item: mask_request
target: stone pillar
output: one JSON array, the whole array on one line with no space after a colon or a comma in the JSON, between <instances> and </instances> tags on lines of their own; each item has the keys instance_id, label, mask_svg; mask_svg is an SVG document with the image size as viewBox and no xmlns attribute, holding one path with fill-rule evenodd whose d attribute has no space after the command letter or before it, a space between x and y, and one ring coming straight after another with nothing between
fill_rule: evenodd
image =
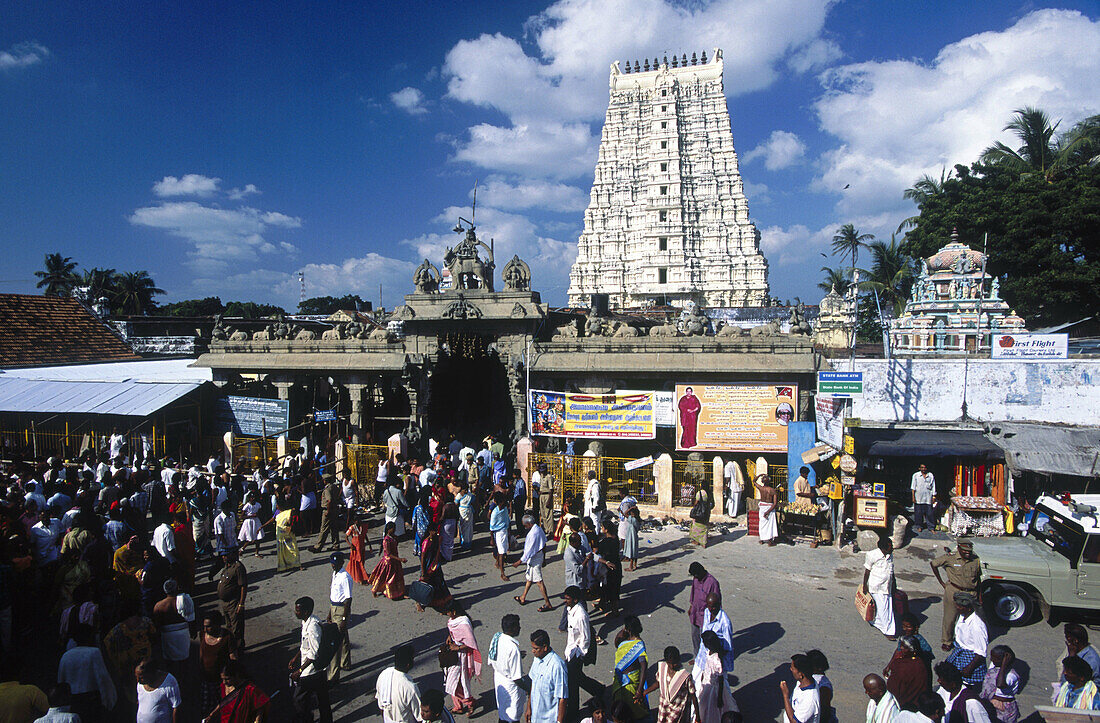
<instances>
[{"instance_id":1,"label":"stone pillar","mask_svg":"<svg viewBox=\"0 0 1100 723\"><path fill-rule=\"evenodd\" d=\"M725 508L724 493L724 464L721 457L715 456L712 462L712 492L715 506L714 514L720 515L724 515Z\"/></svg>"},{"instance_id":2,"label":"stone pillar","mask_svg":"<svg viewBox=\"0 0 1100 723\"><path fill-rule=\"evenodd\" d=\"M672 474L673 464L671 456L666 453L659 456L654 462L653 469L654 478L658 499L657 507L661 512L671 513L673 506Z\"/></svg>"},{"instance_id":3,"label":"stone pillar","mask_svg":"<svg viewBox=\"0 0 1100 723\"><path fill-rule=\"evenodd\" d=\"M334 445L334 473L338 475L345 473L346 467L346 444L342 439L338 439Z\"/></svg>"},{"instance_id":4,"label":"stone pillar","mask_svg":"<svg viewBox=\"0 0 1100 723\"><path fill-rule=\"evenodd\" d=\"M278 464L281 466L283 458L287 455L287 438L284 433L276 438L276 452L278 459Z\"/></svg>"},{"instance_id":5,"label":"stone pillar","mask_svg":"<svg viewBox=\"0 0 1100 723\"><path fill-rule=\"evenodd\" d=\"M233 457L233 449L235 438L233 431L228 431L223 436L223 449L225 464L225 468L232 471L234 462Z\"/></svg>"},{"instance_id":6,"label":"stone pillar","mask_svg":"<svg viewBox=\"0 0 1100 723\"><path fill-rule=\"evenodd\" d=\"M348 389L350 400L350 419L349 417L351 442L355 444L361 443L361 432L363 424L363 392L366 385L360 384L348 384L344 386Z\"/></svg>"},{"instance_id":7,"label":"stone pillar","mask_svg":"<svg viewBox=\"0 0 1100 723\"><path fill-rule=\"evenodd\" d=\"M516 464L525 482L529 482L528 462L529 456L534 452L534 442L528 437L524 437L517 441L516 452Z\"/></svg>"},{"instance_id":8,"label":"stone pillar","mask_svg":"<svg viewBox=\"0 0 1100 723\"><path fill-rule=\"evenodd\" d=\"M281 400L289 400L290 396L290 388L295 384L291 381L273 381L272 384L276 387L278 394L278 398Z\"/></svg>"}]
</instances>

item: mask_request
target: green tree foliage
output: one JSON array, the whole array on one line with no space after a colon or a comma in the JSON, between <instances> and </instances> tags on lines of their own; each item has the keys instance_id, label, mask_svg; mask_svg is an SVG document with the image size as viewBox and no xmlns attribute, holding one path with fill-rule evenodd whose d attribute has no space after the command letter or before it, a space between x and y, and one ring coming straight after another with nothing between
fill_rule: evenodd
<instances>
[{"instance_id":1,"label":"green tree foliage","mask_svg":"<svg viewBox=\"0 0 1100 723\"><path fill-rule=\"evenodd\" d=\"M826 292L835 289L837 293L843 296L847 291L851 283L850 276L847 269L839 268L833 268L825 266L820 269L825 275L823 279L818 285L820 289Z\"/></svg>"},{"instance_id":2,"label":"green tree foliage","mask_svg":"<svg viewBox=\"0 0 1100 723\"><path fill-rule=\"evenodd\" d=\"M83 271L75 285L87 289L86 297L89 304L93 304L100 299L106 299L109 305L115 295L117 288L118 275L115 269L97 267Z\"/></svg>"},{"instance_id":3,"label":"green tree foliage","mask_svg":"<svg viewBox=\"0 0 1100 723\"><path fill-rule=\"evenodd\" d=\"M274 305L262 304L251 302L230 301L225 306L224 313L226 317L238 317L246 319L259 319L270 316L277 313L287 313L282 308Z\"/></svg>"},{"instance_id":4,"label":"green tree foliage","mask_svg":"<svg viewBox=\"0 0 1100 723\"><path fill-rule=\"evenodd\" d=\"M350 294L341 297L325 296L306 299L298 304L298 314L329 315L341 310L357 310L366 307L366 302L357 295Z\"/></svg>"},{"instance_id":5,"label":"green tree foliage","mask_svg":"<svg viewBox=\"0 0 1100 723\"><path fill-rule=\"evenodd\" d=\"M866 278L860 284L861 290L868 290L876 293L885 313L891 313L895 316L900 316L909 297L914 275L915 261L903 251L902 244L897 241L896 236L892 236L889 243L879 240L872 241L868 246L872 259L871 269L860 274Z\"/></svg>"},{"instance_id":6,"label":"green tree foliage","mask_svg":"<svg viewBox=\"0 0 1100 723\"><path fill-rule=\"evenodd\" d=\"M1026 107L1016 111L1004 129L1016 135L1021 145L1014 149L999 141L987 148L980 157L981 162L1021 174L1036 174L1048 180L1086 164L1093 163L1100 152L1100 116L1092 116L1077 124L1066 133L1055 135L1060 122L1053 123L1043 110L1031 107Z\"/></svg>"},{"instance_id":7,"label":"green tree foliage","mask_svg":"<svg viewBox=\"0 0 1100 723\"><path fill-rule=\"evenodd\" d=\"M44 289L44 295L55 296L69 296L73 287L77 282L77 275L75 271L78 265L69 257L64 257L58 252L45 255L44 264L45 270L34 272L39 279L36 285L38 289Z\"/></svg>"},{"instance_id":8,"label":"green tree foliage","mask_svg":"<svg viewBox=\"0 0 1100 723\"><path fill-rule=\"evenodd\" d=\"M219 297L208 297L201 299L189 299L162 305L157 309L161 315L183 317L212 317L224 312L225 308Z\"/></svg>"},{"instance_id":9,"label":"green tree foliage","mask_svg":"<svg viewBox=\"0 0 1100 723\"><path fill-rule=\"evenodd\" d=\"M146 315L157 307L153 296L166 293L156 286L153 280L145 270L134 272L126 272L116 275L113 296L111 300L113 311L121 315L138 316Z\"/></svg>"},{"instance_id":10,"label":"green tree foliage","mask_svg":"<svg viewBox=\"0 0 1100 723\"><path fill-rule=\"evenodd\" d=\"M1100 312L1100 193L1100 166L1084 164L1049 177L1034 173L1021 173L1013 166L992 165L979 162L970 167L956 166L956 177L945 182L943 193L922 203L915 227L907 232L903 248L912 256L927 258L947 243L956 227L961 241L980 251L985 233L989 238L988 272L999 278L1002 297L1034 328L1077 319Z\"/></svg>"},{"instance_id":11,"label":"green tree foliage","mask_svg":"<svg viewBox=\"0 0 1100 723\"><path fill-rule=\"evenodd\" d=\"M850 222L841 226L837 231L832 240L832 254L844 258L850 256L852 261L851 270L857 267L859 249L866 247L868 243L874 239L874 235L862 233L853 226Z\"/></svg>"}]
</instances>

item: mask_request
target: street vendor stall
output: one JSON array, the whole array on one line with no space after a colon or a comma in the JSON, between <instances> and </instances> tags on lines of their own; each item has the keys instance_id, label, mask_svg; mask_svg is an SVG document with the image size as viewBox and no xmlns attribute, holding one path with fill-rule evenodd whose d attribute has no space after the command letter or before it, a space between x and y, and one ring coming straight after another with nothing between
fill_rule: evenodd
<instances>
[{"instance_id":1,"label":"street vendor stall","mask_svg":"<svg viewBox=\"0 0 1100 723\"><path fill-rule=\"evenodd\" d=\"M967 536L997 536L1005 534L1003 508L993 497L957 496L953 500L945 518L945 522L951 534L958 537Z\"/></svg>"}]
</instances>

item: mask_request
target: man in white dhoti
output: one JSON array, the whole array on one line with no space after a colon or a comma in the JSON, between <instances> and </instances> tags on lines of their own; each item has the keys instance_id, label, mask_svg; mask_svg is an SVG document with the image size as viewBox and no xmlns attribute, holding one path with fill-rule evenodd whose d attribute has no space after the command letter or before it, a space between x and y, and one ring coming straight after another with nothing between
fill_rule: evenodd
<instances>
[{"instance_id":1,"label":"man in white dhoti","mask_svg":"<svg viewBox=\"0 0 1100 723\"><path fill-rule=\"evenodd\" d=\"M520 645L517 638L520 633L520 618L514 614L508 614L503 617L501 624L502 631L495 634L489 647L488 660L494 671L494 684L499 720L508 723L517 723L523 714L525 699L525 694L516 683L523 675Z\"/></svg>"},{"instance_id":2,"label":"man in white dhoti","mask_svg":"<svg viewBox=\"0 0 1100 723\"><path fill-rule=\"evenodd\" d=\"M777 506L777 493L775 489L770 483L770 478L765 474L757 476L754 480L754 486L757 492L758 504L758 524L760 544L776 545L779 535Z\"/></svg>"},{"instance_id":3,"label":"man in white dhoti","mask_svg":"<svg viewBox=\"0 0 1100 723\"><path fill-rule=\"evenodd\" d=\"M394 650L394 665L382 671L378 678L376 686L376 701L382 713L384 723L418 723L421 710L420 692L418 686L408 675L414 663L414 650L412 646L405 644Z\"/></svg>"},{"instance_id":4,"label":"man in white dhoti","mask_svg":"<svg viewBox=\"0 0 1100 723\"><path fill-rule=\"evenodd\" d=\"M865 558L863 585L865 590L873 597L876 609L873 625L891 640L894 640L896 631L894 614L893 599L895 588L894 566L892 556L892 543L889 537L884 536L879 540L877 548L868 552Z\"/></svg>"}]
</instances>

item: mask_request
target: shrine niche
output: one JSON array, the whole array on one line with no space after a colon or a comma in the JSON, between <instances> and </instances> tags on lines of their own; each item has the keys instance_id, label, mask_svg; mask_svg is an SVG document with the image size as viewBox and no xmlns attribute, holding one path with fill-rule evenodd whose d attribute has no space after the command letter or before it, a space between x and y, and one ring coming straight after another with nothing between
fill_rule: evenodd
<instances>
[{"instance_id":1,"label":"shrine niche","mask_svg":"<svg viewBox=\"0 0 1100 723\"><path fill-rule=\"evenodd\" d=\"M949 243L932 256L920 262L920 268L902 315L890 324L890 339L893 352L904 355L957 355L990 353L992 334L1018 334L1026 331L1024 322L1000 296L999 280L986 273L987 259L986 255L963 244L955 231Z\"/></svg>"}]
</instances>

